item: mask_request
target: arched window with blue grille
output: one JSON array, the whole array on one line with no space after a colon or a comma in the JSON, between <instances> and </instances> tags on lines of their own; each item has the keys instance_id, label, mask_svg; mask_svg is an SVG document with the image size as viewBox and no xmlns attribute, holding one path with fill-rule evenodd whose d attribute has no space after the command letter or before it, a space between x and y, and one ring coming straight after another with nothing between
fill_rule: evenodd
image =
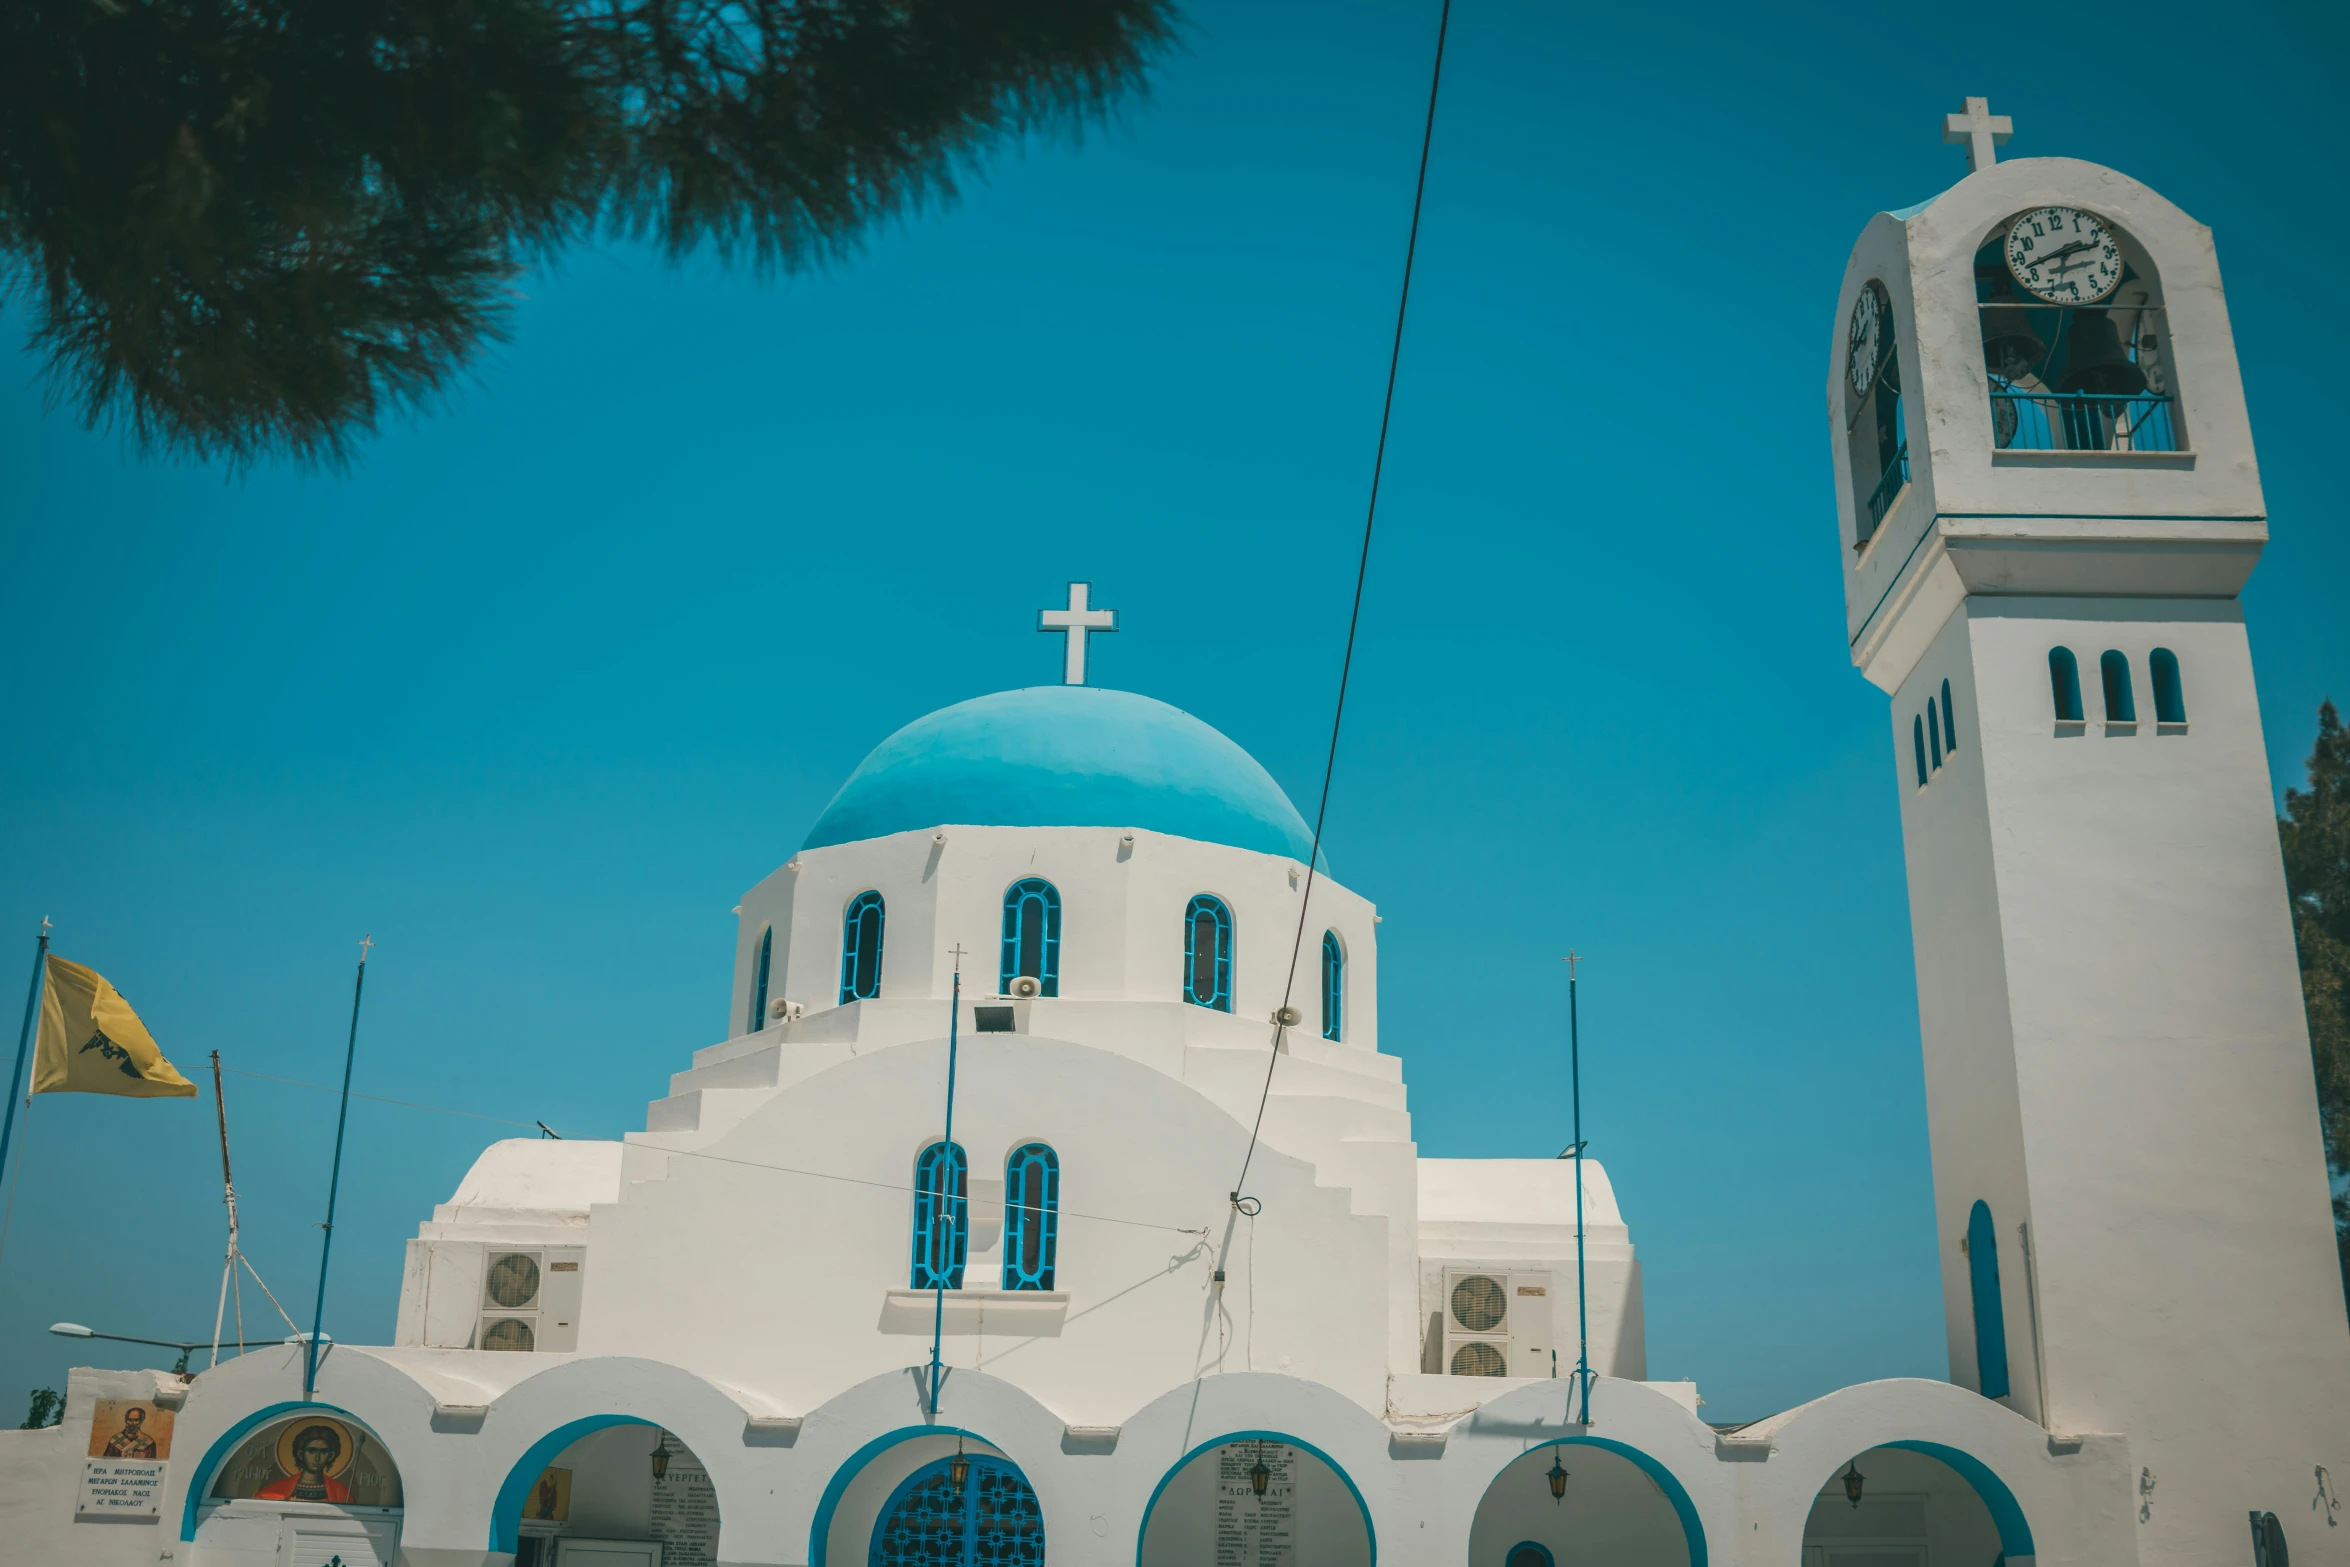
<instances>
[{"instance_id":1,"label":"arched window with blue grille","mask_svg":"<svg viewBox=\"0 0 2350 1567\"><path fill-rule=\"evenodd\" d=\"M2186 719L2178 659L2170 649L2157 647L2150 653L2149 663L2158 723L2184 724Z\"/></svg>"},{"instance_id":2,"label":"arched window with blue grille","mask_svg":"<svg viewBox=\"0 0 2350 1567\"><path fill-rule=\"evenodd\" d=\"M961 1289L968 1244L967 1160L961 1146L940 1142L925 1147L917 1161L912 1247L911 1283L914 1289Z\"/></svg>"},{"instance_id":3,"label":"arched window with blue grille","mask_svg":"<svg viewBox=\"0 0 2350 1567\"><path fill-rule=\"evenodd\" d=\"M1943 761L1942 735L1936 702L1929 697L1923 722L1927 733L1932 768L1938 771Z\"/></svg>"},{"instance_id":4,"label":"arched window with blue grille","mask_svg":"<svg viewBox=\"0 0 2350 1567\"><path fill-rule=\"evenodd\" d=\"M764 1026L770 982L773 931L770 925L762 933L755 969L749 1013L747 1033L761 1031Z\"/></svg>"},{"instance_id":5,"label":"arched window with blue grille","mask_svg":"<svg viewBox=\"0 0 2350 1567\"><path fill-rule=\"evenodd\" d=\"M1986 1202L1974 1202L1966 1233L1979 1388L1986 1399L2006 1396L2010 1389L1996 1231Z\"/></svg>"},{"instance_id":6,"label":"arched window with blue grille","mask_svg":"<svg viewBox=\"0 0 2350 1567\"><path fill-rule=\"evenodd\" d=\"M2082 722L2084 715L2076 658L2069 648L2059 646L2051 649L2048 656L2055 718L2061 722Z\"/></svg>"},{"instance_id":7,"label":"arched window with blue grille","mask_svg":"<svg viewBox=\"0 0 2350 1567\"><path fill-rule=\"evenodd\" d=\"M1232 918L1226 905L1213 895L1201 894L1190 899L1185 918L1184 1001L1226 1012L1232 1011Z\"/></svg>"},{"instance_id":8,"label":"arched window with blue grille","mask_svg":"<svg viewBox=\"0 0 2350 1567\"><path fill-rule=\"evenodd\" d=\"M881 893L868 890L852 900L844 917L843 956L839 999L842 1004L878 996L882 966L885 907Z\"/></svg>"},{"instance_id":9,"label":"arched window with blue grille","mask_svg":"<svg viewBox=\"0 0 2350 1567\"><path fill-rule=\"evenodd\" d=\"M2100 658L2106 723L2135 723L2135 715L2131 676L2127 656L2117 650L2107 650Z\"/></svg>"},{"instance_id":10,"label":"arched window with blue grille","mask_svg":"<svg viewBox=\"0 0 2350 1567\"><path fill-rule=\"evenodd\" d=\"M1946 755L1954 755L1958 750L1950 680L1944 679L1941 686L1941 707L1944 749Z\"/></svg>"},{"instance_id":11,"label":"arched window with blue grille","mask_svg":"<svg viewBox=\"0 0 2350 1567\"><path fill-rule=\"evenodd\" d=\"M1334 1041L1342 1039L1344 996L1344 953L1335 931L1326 930L1322 940L1322 1037Z\"/></svg>"},{"instance_id":12,"label":"arched window with blue grille","mask_svg":"<svg viewBox=\"0 0 2350 1567\"><path fill-rule=\"evenodd\" d=\"M1928 784L1929 775L1923 716L1913 719L1913 744L1915 755L1915 764L1918 787L1922 789Z\"/></svg>"},{"instance_id":13,"label":"arched window with blue grille","mask_svg":"<svg viewBox=\"0 0 2350 1567\"><path fill-rule=\"evenodd\" d=\"M1023 976L1037 980L1041 996L1057 996L1058 957L1061 934L1061 901L1054 885L1040 878L1026 878L1011 885L1004 895L999 994L1010 994L1014 980Z\"/></svg>"},{"instance_id":14,"label":"arched window with blue grille","mask_svg":"<svg viewBox=\"0 0 2350 1567\"><path fill-rule=\"evenodd\" d=\"M1044 1143L1030 1143L1015 1149L1006 1161L1006 1214L1002 1288L1008 1291L1049 1291L1053 1290L1057 1248L1058 1191L1058 1160L1055 1151Z\"/></svg>"}]
</instances>

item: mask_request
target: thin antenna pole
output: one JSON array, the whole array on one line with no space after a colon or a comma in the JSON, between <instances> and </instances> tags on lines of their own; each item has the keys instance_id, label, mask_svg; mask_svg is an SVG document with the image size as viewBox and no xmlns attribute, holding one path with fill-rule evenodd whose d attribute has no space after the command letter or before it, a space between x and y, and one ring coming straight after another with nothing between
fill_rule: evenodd
<instances>
[{"instance_id":1,"label":"thin antenna pole","mask_svg":"<svg viewBox=\"0 0 2350 1567\"><path fill-rule=\"evenodd\" d=\"M225 1099L220 1053L215 1050L209 1053L215 1087L216 1108L223 1169L224 1198L227 1214L228 1240L211 1353L210 1366L217 1367L229 1291L236 1272L238 1253L238 1223L225 1118ZM241 1303L240 1299L240 1335L241 1339Z\"/></svg>"},{"instance_id":2,"label":"thin antenna pole","mask_svg":"<svg viewBox=\"0 0 2350 1567\"><path fill-rule=\"evenodd\" d=\"M18 1104L18 1091L23 1079L31 1043L34 1021L37 1013L45 979L51 921L44 915L37 941L35 962L20 1036L19 1047L12 1072L4 1116L0 1116L0 1179L5 1177Z\"/></svg>"},{"instance_id":3,"label":"thin antenna pole","mask_svg":"<svg viewBox=\"0 0 2350 1567\"><path fill-rule=\"evenodd\" d=\"M956 1149L953 1138L953 1114L957 1067L960 979L960 963L965 951L958 945L951 951L955 960L950 1001L949 1055L945 1105L945 1125L936 1196L926 1243L934 1282L934 1339L930 1367L929 1420L936 1425L942 1380L943 1297L947 1274L938 1237L942 1214L948 1229L950 1254L952 1238L959 1229L951 1202Z\"/></svg>"},{"instance_id":4,"label":"thin antenna pole","mask_svg":"<svg viewBox=\"0 0 2350 1567\"><path fill-rule=\"evenodd\" d=\"M1582 1169L1585 1147L1580 1118L1579 1021L1578 1009L1578 956L1571 951L1567 959L1570 969L1570 1051L1576 1227L1576 1255L1579 1349L1576 1376L1582 1391L1583 1424L1589 1426L1592 1373L1588 1359L1588 1315L1585 1259L1586 1239Z\"/></svg>"},{"instance_id":5,"label":"thin antenna pole","mask_svg":"<svg viewBox=\"0 0 2350 1567\"><path fill-rule=\"evenodd\" d=\"M334 1217L339 1189L339 1172L344 1143L356 1038L367 958L373 941L370 933L360 944L361 954L355 977L353 1005L349 1032L326 1219L323 1224L322 1248L313 1327L305 1347L304 1400L313 1398Z\"/></svg>"}]
</instances>

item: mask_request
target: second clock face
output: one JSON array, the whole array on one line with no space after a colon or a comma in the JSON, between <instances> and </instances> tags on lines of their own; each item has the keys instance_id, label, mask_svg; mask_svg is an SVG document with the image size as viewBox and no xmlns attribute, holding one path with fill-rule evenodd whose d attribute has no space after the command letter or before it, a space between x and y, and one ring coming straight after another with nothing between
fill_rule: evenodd
<instances>
[{"instance_id":1,"label":"second clock face","mask_svg":"<svg viewBox=\"0 0 2350 1567\"><path fill-rule=\"evenodd\" d=\"M2013 276L2028 293L2044 301L2059 304L2089 304L2110 296L2120 283L2124 265L2114 235L2097 217L2078 209L2052 206L2028 211L2015 220L2005 241L2005 258Z\"/></svg>"},{"instance_id":2,"label":"second clock face","mask_svg":"<svg viewBox=\"0 0 2350 1567\"><path fill-rule=\"evenodd\" d=\"M1881 361L1885 304L1873 279L1861 291L1854 305L1848 329L1848 376L1855 396L1865 398L1874 382Z\"/></svg>"}]
</instances>

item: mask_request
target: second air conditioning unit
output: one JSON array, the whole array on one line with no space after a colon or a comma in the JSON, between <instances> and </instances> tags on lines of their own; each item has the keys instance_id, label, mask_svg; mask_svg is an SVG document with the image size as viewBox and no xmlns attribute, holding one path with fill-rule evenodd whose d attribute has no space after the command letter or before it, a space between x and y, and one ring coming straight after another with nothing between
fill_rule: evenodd
<instances>
[{"instance_id":1,"label":"second air conditioning unit","mask_svg":"<svg viewBox=\"0 0 2350 1567\"><path fill-rule=\"evenodd\" d=\"M518 1352L570 1351L577 1348L579 1308L582 1295L584 1248L568 1247L507 1249L492 1247L485 1249L481 1312L474 1343L479 1349Z\"/></svg>"},{"instance_id":2,"label":"second air conditioning unit","mask_svg":"<svg viewBox=\"0 0 2350 1567\"><path fill-rule=\"evenodd\" d=\"M1462 1268L1444 1271L1444 1369L1454 1376L1529 1377L1552 1375L1550 1274Z\"/></svg>"}]
</instances>

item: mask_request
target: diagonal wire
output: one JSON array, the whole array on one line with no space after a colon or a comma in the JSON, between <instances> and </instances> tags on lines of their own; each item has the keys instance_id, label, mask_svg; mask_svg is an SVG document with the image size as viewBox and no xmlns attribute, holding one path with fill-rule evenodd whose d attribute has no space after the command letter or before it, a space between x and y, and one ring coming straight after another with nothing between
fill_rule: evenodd
<instances>
[{"instance_id":1,"label":"diagonal wire","mask_svg":"<svg viewBox=\"0 0 2350 1567\"><path fill-rule=\"evenodd\" d=\"M1357 573L1329 744L1296 934L1280 1011L1275 1018L1276 1033L1248 1149L1230 1197L1236 1207L1242 1200L1242 1190L1258 1142L1273 1075L1285 1037L1310 904L1334 772L1337 747L1359 623L1397 377L1439 91L1451 0L1443 0L1405 259Z\"/></svg>"}]
</instances>

